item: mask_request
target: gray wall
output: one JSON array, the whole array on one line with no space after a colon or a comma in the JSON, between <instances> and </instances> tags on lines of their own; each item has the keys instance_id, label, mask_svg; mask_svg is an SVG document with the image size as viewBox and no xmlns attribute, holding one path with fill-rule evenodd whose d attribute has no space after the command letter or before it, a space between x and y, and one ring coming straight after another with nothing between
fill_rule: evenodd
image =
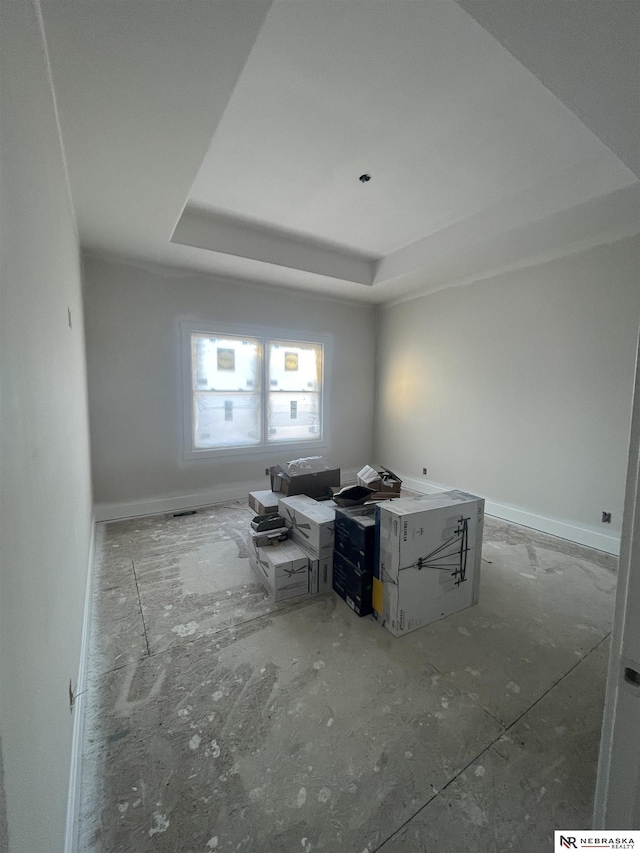
<instances>
[{"instance_id":1,"label":"gray wall","mask_svg":"<svg viewBox=\"0 0 640 853\"><path fill-rule=\"evenodd\" d=\"M37 17L31 3L2 2L0 20L0 340L2 426L0 444L2 474L0 488L0 720L8 819L10 853L63 850L74 719L69 712L68 684L78 677L84 604L91 536L91 503L81 281L75 224L67 188ZM68 308L72 314L73 329L68 326Z\"/></svg>"},{"instance_id":2,"label":"gray wall","mask_svg":"<svg viewBox=\"0 0 640 853\"><path fill-rule=\"evenodd\" d=\"M621 524L640 305L638 238L632 238L556 261L383 308L379 313L378 384L376 458L409 476L475 492L492 501L589 530L615 535ZM600 524L601 510L614 513L611 527ZM427 478L422 478L422 466L429 468Z\"/></svg>"},{"instance_id":3,"label":"gray wall","mask_svg":"<svg viewBox=\"0 0 640 853\"><path fill-rule=\"evenodd\" d=\"M2 745L0 740L0 851L8 851L8 832L6 806L6 794L4 778L4 773L2 753Z\"/></svg>"},{"instance_id":4,"label":"gray wall","mask_svg":"<svg viewBox=\"0 0 640 853\"><path fill-rule=\"evenodd\" d=\"M246 494L250 488L268 488L263 469L276 461L282 461L282 452L270 449L257 456L241 455L207 460L183 460L183 430L179 320L185 318L221 323L291 329L310 335L330 335L332 339L331 371L326 380L329 408L329 447L322 453L342 469L364 464L372 457L373 421L375 309L371 306L308 296L303 293L244 284L168 269L147 269L87 255L84 260L86 283L86 324L94 491L98 517L114 517L190 505ZM287 456L309 454L303 449Z\"/></svg>"}]
</instances>

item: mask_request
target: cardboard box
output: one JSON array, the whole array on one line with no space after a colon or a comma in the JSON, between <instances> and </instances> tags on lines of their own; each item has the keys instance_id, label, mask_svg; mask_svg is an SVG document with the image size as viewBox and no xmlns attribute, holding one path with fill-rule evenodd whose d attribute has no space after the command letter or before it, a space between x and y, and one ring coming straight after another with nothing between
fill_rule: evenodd
<instances>
[{"instance_id":1,"label":"cardboard box","mask_svg":"<svg viewBox=\"0 0 640 853\"><path fill-rule=\"evenodd\" d=\"M376 583L376 606L382 609L383 624L395 636L400 636L477 603L479 594L484 511L484 499L459 491L448 491L379 505L380 551L379 587Z\"/></svg>"},{"instance_id":2,"label":"cardboard box","mask_svg":"<svg viewBox=\"0 0 640 853\"><path fill-rule=\"evenodd\" d=\"M374 492L370 499L373 500L382 500L400 496L402 480L390 470L383 467L378 470L366 465L357 475L357 481L359 485L369 488Z\"/></svg>"},{"instance_id":3,"label":"cardboard box","mask_svg":"<svg viewBox=\"0 0 640 853\"><path fill-rule=\"evenodd\" d=\"M301 550L306 554L309 564L309 579L308 590L310 594L319 594L329 592L333 589L333 565L334 555L332 550L328 555L321 556L300 545Z\"/></svg>"},{"instance_id":4,"label":"cardboard box","mask_svg":"<svg viewBox=\"0 0 640 853\"><path fill-rule=\"evenodd\" d=\"M334 540L335 508L332 504L321 503L305 495L297 495L292 497L280 498L278 504L278 512L284 518L286 526L290 528L290 535L294 541L319 555L329 555L334 549Z\"/></svg>"},{"instance_id":5,"label":"cardboard box","mask_svg":"<svg viewBox=\"0 0 640 853\"><path fill-rule=\"evenodd\" d=\"M339 553L335 551L333 567L333 589L348 605L357 615L362 617L372 613L372 587L373 577L372 572L360 569Z\"/></svg>"},{"instance_id":6,"label":"cardboard box","mask_svg":"<svg viewBox=\"0 0 640 853\"><path fill-rule=\"evenodd\" d=\"M278 495L269 490L262 490L250 492L248 498L249 507L258 515L264 514L272 512L277 512L278 502Z\"/></svg>"},{"instance_id":7,"label":"cardboard box","mask_svg":"<svg viewBox=\"0 0 640 853\"><path fill-rule=\"evenodd\" d=\"M377 553L376 519L377 505L364 505L353 507L336 509L335 528L335 551L340 554L360 569L373 573L376 561Z\"/></svg>"},{"instance_id":8,"label":"cardboard box","mask_svg":"<svg viewBox=\"0 0 640 853\"><path fill-rule=\"evenodd\" d=\"M263 548L252 544L250 551L250 564L272 597L277 601L307 593L309 584L308 578L309 570L308 559L305 553L293 542L287 541L277 545Z\"/></svg>"},{"instance_id":9,"label":"cardboard box","mask_svg":"<svg viewBox=\"0 0 640 853\"><path fill-rule=\"evenodd\" d=\"M331 498L331 486L340 486L340 469L331 467L330 463L321 457L309 457L290 462L285 466L274 466L270 468L271 489L281 496L306 495L313 498Z\"/></svg>"}]
</instances>

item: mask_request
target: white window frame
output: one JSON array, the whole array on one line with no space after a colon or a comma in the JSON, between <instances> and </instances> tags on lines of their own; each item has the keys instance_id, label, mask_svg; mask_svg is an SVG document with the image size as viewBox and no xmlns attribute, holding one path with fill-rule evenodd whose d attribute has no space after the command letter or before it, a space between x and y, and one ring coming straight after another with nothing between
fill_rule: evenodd
<instances>
[{"instance_id":1,"label":"white window frame","mask_svg":"<svg viewBox=\"0 0 640 853\"><path fill-rule=\"evenodd\" d=\"M279 459L284 455L313 455L319 451L327 451L329 446L329 402L326 382L330 372L332 340L330 335L296 331L290 329L256 326L246 326L208 321L182 319L180 323L180 332L182 356L183 440L183 457L186 461L216 457L255 455ZM262 443L254 445L214 448L196 448L194 442L192 368L192 351L191 340L194 333L216 336L227 335L259 340L263 343L262 365L263 384L262 393L263 414L265 413L269 389L264 382L267 372L267 355L265 346L270 341L284 341L294 343L309 343L323 345L321 385L320 426L321 437L317 439Z\"/></svg>"}]
</instances>

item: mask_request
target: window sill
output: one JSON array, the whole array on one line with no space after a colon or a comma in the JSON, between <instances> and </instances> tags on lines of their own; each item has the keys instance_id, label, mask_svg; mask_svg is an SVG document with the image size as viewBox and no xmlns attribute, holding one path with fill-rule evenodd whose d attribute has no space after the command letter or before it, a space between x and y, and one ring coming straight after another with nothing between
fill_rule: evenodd
<instances>
[{"instance_id":1,"label":"window sill","mask_svg":"<svg viewBox=\"0 0 640 853\"><path fill-rule=\"evenodd\" d=\"M319 451L327 452L329 446L326 441L316 441L302 442L286 442L255 446L189 450L184 450L183 459L187 461L202 461L211 459L233 457L260 457L272 459L279 458L285 455L297 458L313 455L321 455Z\"/></svg>"}]
</instances>

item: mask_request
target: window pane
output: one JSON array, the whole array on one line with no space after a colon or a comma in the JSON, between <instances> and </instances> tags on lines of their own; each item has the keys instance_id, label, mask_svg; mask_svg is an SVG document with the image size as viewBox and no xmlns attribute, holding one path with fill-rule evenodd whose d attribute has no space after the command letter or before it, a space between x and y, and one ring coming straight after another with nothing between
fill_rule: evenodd
<instances>
[{"instance_id":1,"label":"window pane","mask_svg":"<svg viewBox=\"0 0 640 853\"><path fill-rule=\"evenodd\" d=\"M321 392L322 360L322 346L317 344L295 343L283 341L272 341L269 346L268 382L270 390L310 392Z\"/></svg>"},{"instance_id":2,"label":"window pane","mask_svg":"<svg viewBox=\"0 0 640 853\"><path fill-rule=\"evenodd\" d=\"M273 442L297 440L317 440L321 438L320 431L320 394L300 393L270 392L268 396L268 442Z\"/></svg>"},{"instance_id":3,"label":"window pane","mask_svg":"<svg viewBox=\"0 0 640 853\"><path fill-rule=\"evenodd\" d=\"M260 346L259 341L226 336L222 337L211 336L201 333L193 333L192 338L192 378L194 391L214 390L219 391L260 391Z\"/></svg>"},{"instance_id":4,"label":"window pane","mask_svg":"<svg viewBox=\"0 0 640 853\"><path fill-rule=\"evenodd\" d=\"M200 393L196 392L194 396L194 442L196 448L205 448L243 446L260 444L261 432L260 428L261 414L260 396L255 394L211 393Z\"/></svg>"},{"instance_id":5,"label":"window pane","mask_svg":"<svg viewBox=\"0 0 640 853\"><path fill-rule=\"evenodd\" d=\"M193 450L208 450L266 446L281 442L314 442L322 439L322 414L323 348L321 344L241 336L199 331L190 331L191 365L191 399L193 442Z\"/></svg>"}]
</instances>

